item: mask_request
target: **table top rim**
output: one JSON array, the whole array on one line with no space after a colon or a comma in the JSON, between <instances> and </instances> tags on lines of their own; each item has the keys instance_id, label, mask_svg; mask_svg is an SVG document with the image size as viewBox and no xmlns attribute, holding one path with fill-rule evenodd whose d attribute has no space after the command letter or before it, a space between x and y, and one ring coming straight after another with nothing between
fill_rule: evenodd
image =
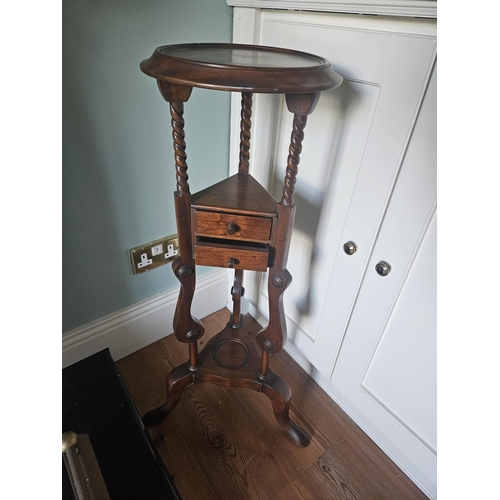
<instances>
[{"instance_id":1,"label":"table top rim","mask_svg":"<svg viewBox=\"0 0 500 500\"><path fill-rule=\"evenodd\" d=\"M202 42L198 43L188 43L163 45L156 48L154 52L158 51L163 57L170 59L175 59L202 66L215 67L219 67L227 69L234 69L239 70L243 68L248 69L258 69L262 71L271 71L275 70L286 71L299 71L302 69L312 69L330 65L329 61L323 57L318 55L302 51L292 49L261 45L222 43L209 43ZM313 60L317 61L318 65L306 65L296 67L245 65L216 63L208 61L201 61L163 52L162 49L171 48L189 48L191 47L199 50L204 48L211 49L215 48L235 50L236 49L260 52L271 53L278 56L299 56L306 60Z\"/></svg>"},{"instance_id":2,"label":"table top rim","mask_svg":"<svg viewBox=\"0 0 500 500\"><path fill-rule=\"evenodd\" d=\"M337 87L342 81L342 76L333 70L331 63L324 57L306 52L285 48L262 45L219 43L191 43L164 45L157 47L149 58L142 61L140 65L142 72L160 81L165 81L177 86L198 87L215 90L255 92L260 93L308 93L322 91ZM198 60L200 52L205 48L212 50L219 49L255 51L255 53L267 53L286 62L286 58L292 56L295 66L282 63L271 65L269 59L259 66L252 59L250 64L231 64L224 59L224 63ZM195 60L168 53L167 48L178 49L191 48L199 54ZM302 57L304 64L299 64Z\"/></svg>"}]
</instances>

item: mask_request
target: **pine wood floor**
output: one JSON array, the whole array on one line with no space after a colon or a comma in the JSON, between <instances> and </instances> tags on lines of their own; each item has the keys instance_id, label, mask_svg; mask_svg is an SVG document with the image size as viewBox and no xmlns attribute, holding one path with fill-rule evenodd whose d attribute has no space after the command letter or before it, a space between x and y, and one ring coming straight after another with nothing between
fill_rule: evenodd
<instances>
[{"instance_id":1,"label":"pine wood floor","mask_svg":"<svg viewBox=\"0 0 500 500\"><path fill-rule=\"evenodd\" d=\"M398 500L428 499L404 474L325 393L286 352L271 356L271 369L287 381L292 390L291 418L311 435L311 444L305 449L291 443L274 418L270 402L265 395L247 389L225 388L210 384L191 385L186 388L178 406L161 424L148 430L183 500L235 500L244 499L329 500L336 499L363 500L381 499ZM187 360L187 347L171 335L120 360L116 364L141 415L163 403L165 395L165 378L170 369ZM206 332L200 343L200 349L228 323L230 313L226 308L202 319ZM261 327L252 317L246 315L245 320L251 332L258 332Z\"/></svg>"}]
</instances>

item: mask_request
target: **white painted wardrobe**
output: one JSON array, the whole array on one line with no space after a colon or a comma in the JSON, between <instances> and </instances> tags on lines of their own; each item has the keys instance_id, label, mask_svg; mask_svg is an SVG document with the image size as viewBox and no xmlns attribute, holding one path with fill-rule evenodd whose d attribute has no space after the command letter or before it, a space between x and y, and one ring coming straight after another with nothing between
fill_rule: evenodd
<instances>
[{"instance_id":1,"label":"white painted wardrobe","mask_svg":"<svg viewBox=\"0 0 500 500\"><path fill-rule=\"evenodd\" d=\"M287 350L317 381L430 498L436 498L436 51L436 19L409 17L419 15L435 16L435 2L401 1L376 5L365 1L361 14L263 9L263 5L339 11L347 5L334 2L317 2L226 0L234 9L234 42L278 46L315 53L329 59L345 81L339 89L323 93L316 111L309 117L300 161L296 195L297 213L288 266L294 281L285 294L288 334ZM252 122L251 174L270 190L282 185L293 118L279 96L255 95ZM244 285L250 313L265 323L267 304L265 275L246 273ZM237 172L240 96L233 93L231 173ZM375 268L381 261L390 265L390 272L382 277ZM343 250L346 242L353 242L357 250L350 256Z\"/></svg>"}]
</instances>

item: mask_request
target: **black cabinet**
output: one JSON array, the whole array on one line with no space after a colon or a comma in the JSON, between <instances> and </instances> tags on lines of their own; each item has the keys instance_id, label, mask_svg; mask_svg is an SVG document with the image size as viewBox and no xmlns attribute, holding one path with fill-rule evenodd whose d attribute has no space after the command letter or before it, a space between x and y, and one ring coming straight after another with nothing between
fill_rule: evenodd
<instances>
[{"instance_id":1,"label":"black cabinet","mask_svg":"<svg viewBox=\"0 0 500 500\"><path fill-rule=\"evenodd\" d=\"M62 432L72 431L78 434L88 435L111 500L171 500L181 500L162 462L156 455L136 409L113 361L108 349L102 351L64 369L62 376ZM63 461L63 499L74 499L66 468Z\"/></svg>"}]
</instances>

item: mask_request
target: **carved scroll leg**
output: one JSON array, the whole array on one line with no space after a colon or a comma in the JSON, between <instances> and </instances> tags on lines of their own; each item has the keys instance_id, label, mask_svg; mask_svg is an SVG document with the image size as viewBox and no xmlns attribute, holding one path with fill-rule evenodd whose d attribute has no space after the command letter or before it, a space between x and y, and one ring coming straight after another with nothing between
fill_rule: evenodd
<instances>
[{"instance_id":1,"label":"carved scroll leg","mask_svg":"<svg viewBox=\"0 0 500 500\"><path fill-rule=\"evenodd\" d=\"M204 329L200 321L191 315L191 306L194 295L196 282L195 277L195 267L191 260L189 264L185 264L182 255L173 260L172 266L174 273L180 282L181 286L173 321L174 331L177 339L181 342L188 343L189 347L190 366L192 370L198 368L198 362L197 341L204 335Z\"/></svg>"},{"instance_id":2,"label":"carved scroll leg","mask_svg":"<svg viewBox=\"0 0 500 500\"><path fill-rule=\"evenodd\" d=\"M275 267L269 269L268 287L269 305L269 324L256 335L256 341L262 350L261 364L259 378L265 380L268 374L269 362L269 355L277 353L281 351L286 340L287 336L287 331L286 322L283 304L283 293L292 281L292 277L286 268L277 273Z\"/></svg>"},{"instance_id":3,"label":"carved scroll leg","mask_svg":"<svg viewBox=\"0 0 500 500\"><path fill-rule=\"evenodd\" d=\"M271 401L273 409L276 419L281 427L288 435L291 440L299 446L304 447L310 445L310 439L306 432L291 421L289 415L289 409L292 395L291 390L284 380L269 371L269 376L263 385L263 393L267 395Z\"/></svg>"},{"instance_id":4,"label":"carved scroll leg","mask_svg":"<svg viewBox=\"0 0 500 500\"><path fill-rule=\"evenodd\" d=\"M241 297L243 296L244 290L242 286L243 274L243 270L237 269L236 268L234 276L234 284L231 291L233 303L233 313L231 319L231 323L233 328L239 328L241 325Z\"/></svg>"},{"instance_id":5,"label":"carved scroll leg","mask_svg":"<svg viewBox=\"0 0 500 500\"><path fill-rule=\"evenodd\" d=\"M144 415L143 420L145 427L150 427L158 424L176 407L179 402L183 392L186 386L192 383L193 379L192 373L189 368L189 363L185 363L173 369L167 376L167 393L166 402L160 407L149 412Z\"/></svg>"}]
</instances>

